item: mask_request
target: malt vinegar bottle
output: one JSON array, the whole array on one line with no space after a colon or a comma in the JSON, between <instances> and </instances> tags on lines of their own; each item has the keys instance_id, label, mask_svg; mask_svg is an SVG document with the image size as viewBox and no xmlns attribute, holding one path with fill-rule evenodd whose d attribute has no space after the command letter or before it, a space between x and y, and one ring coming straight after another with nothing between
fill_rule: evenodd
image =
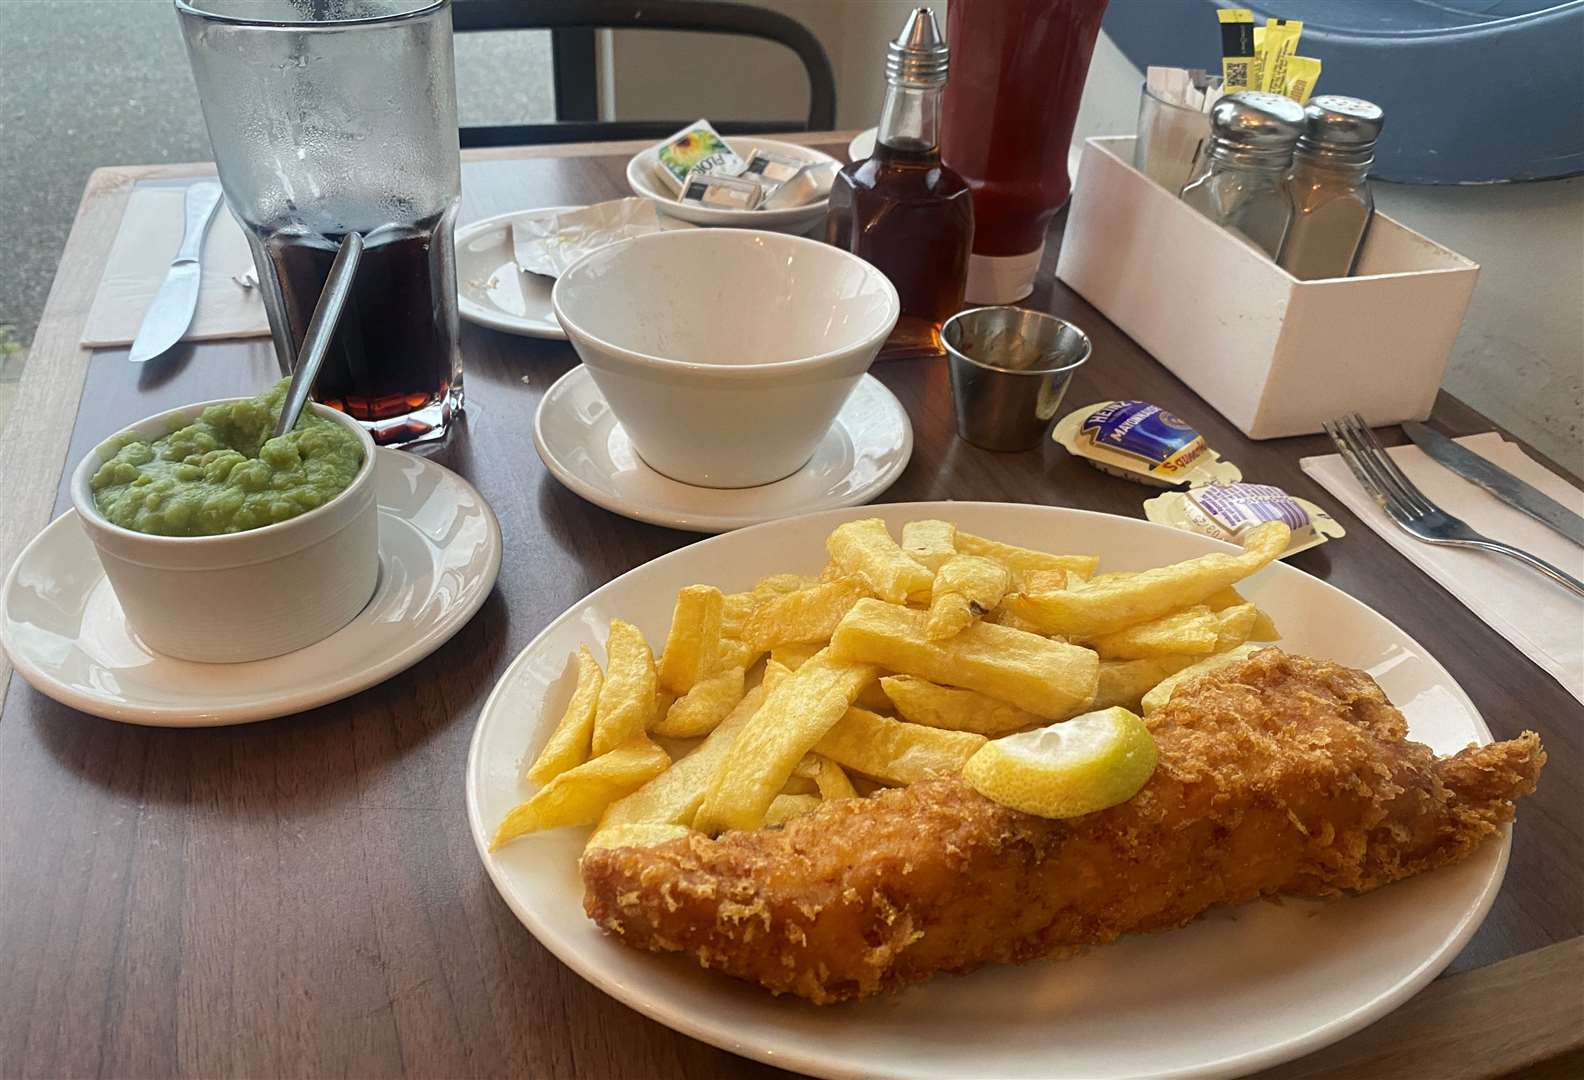
<instances>
[{"instance_id":1,"label":"malt vinegar bottle","mask_svg":"<svg viewBox=\"0 0 1584 1080\"><path fill-rule=\"evenodd\" d=\"M973 234L973 209L970 190L964 180L940 161L941 95L947 79L948 51L932 13L925 7L913 11L899 37L888 45L886 71L888 87L872 157L844 167L831 186L826 240L863 258L886 274L899 293L900 317L879 358L941 355L940 326L962 307Z\"/></svg>"}]
</instances>

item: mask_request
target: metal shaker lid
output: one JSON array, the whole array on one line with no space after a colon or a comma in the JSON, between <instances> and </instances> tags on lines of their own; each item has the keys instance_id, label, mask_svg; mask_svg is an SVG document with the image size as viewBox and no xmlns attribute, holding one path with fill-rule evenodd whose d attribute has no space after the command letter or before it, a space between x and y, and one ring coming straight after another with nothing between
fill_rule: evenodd
<instances>
[{"instance_id":1,"label":"metal shaker lid","mask_svg":"<svg viewBox=\"0 0 1584 1080\"><path fill-rule=\"evenodd\" d=\"M1211 109L1211 129L1216 139L1240 148L1290 152L1304 130L1305 116L1303 108L1289 98L1278 94L1254 91L1245 91L1221 97Z\"/></svg>"},{"instance_id":2,"label":"metal shaker lid","mask_svg":"<svg viewBox=\"0 0 1584 1080\"><path fill-rule=\"evenodd\" d=\"M949 51L932 10L919 6L912 12L898 37L888 44L885 69L888 82L892 85L917 88L931 88L943 86L947 80Z\"/></svg>"},{"instance_id":3,"label":"metal shaker lid","mask_svg":"<svg viewBox=\"0 0 1584 1080\"><path fill-rule=\"evenodd\" d=\"M1306 129L1298 147L1303 152L1318 152L1335 151L1350 155L1370 155L1383 127L1383 112L1380 107L1366 100L1338 95L1321 95L1313 97L1305 109Z\"/></svg>"}]
</instances>

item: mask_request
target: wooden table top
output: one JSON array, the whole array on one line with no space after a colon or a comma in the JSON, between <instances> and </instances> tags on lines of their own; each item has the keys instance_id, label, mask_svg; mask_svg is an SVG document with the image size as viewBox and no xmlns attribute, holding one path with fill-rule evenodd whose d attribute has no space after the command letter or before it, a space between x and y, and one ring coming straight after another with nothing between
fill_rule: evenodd
<instances>
[{"instance_id":1,"label":"wooden table top","mask_svg":"<svg viewBox=\"0 0 1584 1080\"><path fill-rule=\"evenodd\" d=\"M355 697L292 717L234 728L167 731L105 722L57 704L0 670L0 1076L785 1076L672 1032L623 1007L563 967L517 921L493 890L469 839L462 786L466 748L482 701L508 663L555 615L604 581L699 537L630 521L585 503L548 476L531 445L532 412L546 388L577 361L568 345L507 336L464 324L467 423L437 459L473 481L499 515L505 546L498 588L470 624L423 663ZM1029 305L1069 318L1090 332L1096 349L1067 400L1144 397L1185 417L1248 476L1323 503L1349 528L1349 536L1290 560L1375 608L1431 649L1461 682L1499 739L1537 728L1551 757L1538 793L1522 805L1506 882L1487 920L1446 974L1399 1012L1347 1041L1268 1075L1486 1077L1576 1064L1584 1042L1579 986L1584 967L1584 709L1553 680L1374 535L1299 471L1299 457L1329 451L1321 436L1251 443L1053 276L1056 242ZM87 352L76 342L131 186L146 178L211 173L209 165L102 169L90 180L7 429L0 567L64 508L63 467L128 422L176 404L257 390L277 372L268 338L183 346L164 361L134 367L123 348ZM1101 474L1052 446L1012 456L981 451L955 439L944 364L895 360L874 369L911 413L917 439L912 463L884 500L974 499L1066 505L1138 517L1147 490ZM589 202L627 194L622 168L637 144L595 144L465 154L461 222L521 207ZM1443 394L1432 423L1452 435L1491 429L1485 418ZM804 136L841 154L845 133Z\"/></svg>"}]
</instances>

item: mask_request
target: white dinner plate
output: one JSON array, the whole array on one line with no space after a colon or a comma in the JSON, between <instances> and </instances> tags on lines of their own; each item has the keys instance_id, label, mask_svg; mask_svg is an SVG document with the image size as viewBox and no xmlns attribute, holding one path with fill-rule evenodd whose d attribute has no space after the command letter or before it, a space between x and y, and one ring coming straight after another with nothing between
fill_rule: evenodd
<instances>
[{"instance_id":1,"label":"white dinner plate","mask_svg":"<svg viewBox=\"0 0 1584 1080\"><path fill-rule=\"evenodd\" d=\"M297 712L346 697L402 671L440 647L474 615L494 586L501 557L500 529L493 513L473 486L446 468L410 453L377 450L380 576L373 598L349 624L321 642L281 656L246 663L210 664L173 659L151 651L128 625L91 544L72 510L47 525L16 561L0 595L0 642L23 678L42 693L76 709L113 720L156 726L189 727L244 723ZM224 602L224 598L201 598L199 602Z\"/></svg>"},{"instance_id":2,"label":"white dinner plate","mask_svg":"<svg viewBox=\"0 0 1584 1080\"><path fill-rule=\"evenodd\" d=\"M459 315L469 321L509 334L565 341L566 337L551 308L552 278L521 271L514 257L510 223L578 209L575 205L516 211L483 219L457 228L455 235Z\"/></svg>"},{"instance_id":3,"label":"white dinner plate","mask_svg":"<svg viewBox=\"0 0 1584 1080\"><path fill-rule=\"evenodd\" d=\"M825 564L824 536L840 521L871 515L884 517L895 536L908 519L947 518L976 534L1033 547L1102 554L1104 569L1139 569L1231 547L1204 537L1137 520L1068 509L970 502L902 504L815 514L709 539L643 565L590 594L550 624L513 662L484 706L471 745L465 784L471 830L485 867L506 902L533 934L568 966L625 1004L679 1031L739 1054L790 1069L838 1077L1058 1077L1090 1080L1236 1076L1298 1057L1365 1027L1422 988L1458 953L1484 917L1501 883L1510 839L1485 844L1466 861L1360 896L1324 903L1291 900L1216 910L1182 930L1132 937L1070 959L987 967L965 977L941 976L892 996L821 1008L698 968L691 959L642 953L604 936L585 916L576 865L586 829L532 834L491 855L487 843L506 811L529 793L518 777L519 760L540 747L572 690L569 663L582 642L600 651L611 618L633 621L657 646L664 638L678 588L700 581L745 590L761 575L783 571L815 573ZM1285 636L1280 646L1370 671L1407 717L1412 737L1445 754L1491 735L1456 681L1416 642L1375 611L1294 567L1276 562L1239 587L1272 613Z\"/></svg>"},{"instance_id":4,"label":"white dinner plate","mask_svg":"<svg viewBox=\"0 0 1584 1080\"><path fill-rule=\"evenodd\" d=\"M878 128L868 128L855 135L848 145L849 160L854 163L865 160L872 155L876 144Z\"/></svg>"},{"instance_id":5,"label":"white dinner plate","mask_svg":"<svg viewBox=\"0 0 1584 1080\"><path fill-rule=\"evenodd\" d=\"M655 148L651 147L630 158L626 168L626 176L630 187L637 194L654 200L662 212L699 225L755 228L803 235L823 224L828 207L828 198L792 208L772 210L737 210L695 206L679 202L673 193L662 186L654 171L658 168ZM833 157L811 147L753 136L730 136L725 139L743 160L757 150L790 155L811 163L837 161Z\"/></svg>"},{"instance_id":6,"label":"white dinner plate","mask_svg":"<svg viewBox=\"0 0 1584 1080\"><path fill-rule=\"evenodd\" d=\"M655 471L641 459L585 367L580 365L561 377L546 393L535 416L535 445L543 462L555 477L580 496L614 513L654 524L702 532L719 532L815 511L857 505L876 498L893 483L910 461L914 437L908 415L894 395L870 374L862 378L805 467L780 481L752 488L718 489L688 485Z\"/></svg>"}]
</instances>

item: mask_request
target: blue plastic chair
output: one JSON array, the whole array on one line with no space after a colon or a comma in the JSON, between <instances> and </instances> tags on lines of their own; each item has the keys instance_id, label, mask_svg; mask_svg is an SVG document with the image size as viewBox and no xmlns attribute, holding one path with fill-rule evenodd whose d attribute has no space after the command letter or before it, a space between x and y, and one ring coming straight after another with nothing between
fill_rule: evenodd
<instances>
[{"instance_id":1,"label":"blue plastic chair","mask_svg":"<svg viewBox=\"0 0 1584 1080\"><path fill-rule=\"evenodd\" d=\"M1215 8L1249 7L1261 26L1267 17L1304 20L1299 53L1323 61L1318 92L1349 94L1377 102L1387 113L1374 173L1380 179L1412 183L1465 184L1554 178L1584 172L1584 0L1142 0L1112 0L1103 24L1107 33L1134 64L1221 68Z\"/></svg>"}]
</instances>

